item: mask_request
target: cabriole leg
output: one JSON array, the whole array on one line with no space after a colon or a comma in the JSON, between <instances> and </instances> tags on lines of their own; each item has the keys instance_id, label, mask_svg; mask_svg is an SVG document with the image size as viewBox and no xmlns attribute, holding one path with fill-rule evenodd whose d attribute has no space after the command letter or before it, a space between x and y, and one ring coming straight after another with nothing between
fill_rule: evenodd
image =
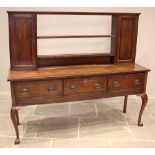
<instances>
[{"instance_id":1,"label":"cabriole leg","mask_svg":"<svg viewBox=\"0 0 155 155\"><path fill-rule=\"evenodd\" d=\"M146 95L145 93L140 95L142 100L142 103L141 108L139 114L138 122L138 126L143 126L143 123L141 122L141 118L145 107L148 101L147 93Z\"/></svg>"},{"instance_id":2,"label":"cabriole leg","mask_svg":"<svg viewBox=\"0 0 155 155\"><path fill-rule=\"evenodd\" d=\"M16 111L16 115L17 125L20 125L19 120L18 109Z\"/></svg>"},{"instance_id":3,"label":"cabriole leg","mask_svg":"<svg viewBox=\"0 0 155 155\"><path fill-rule=\"evenodd\" d=\"M19 136L18 123L16 112L17 114L18 110L16 107L11 107L11 113L10 111L11 119L12 120L15 130L16 134L16 138L14 144L19 144L20 142Z\"/></svg>"},{"instance_id":4,"label":"cabriole leg","mask_svg":"<svg viewBox=\"0 0 155 155\"><path fill-rule=\"evenodd\" d=\"M128 96L125 96L124 101L123 113L126 113L127 108L127 104Z\"/></svg>"}]
</instances>

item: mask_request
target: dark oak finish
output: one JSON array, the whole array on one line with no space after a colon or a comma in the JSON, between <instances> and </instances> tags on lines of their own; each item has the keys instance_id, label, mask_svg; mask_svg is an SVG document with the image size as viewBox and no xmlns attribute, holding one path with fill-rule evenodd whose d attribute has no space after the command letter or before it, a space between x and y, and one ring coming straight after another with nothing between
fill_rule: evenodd
<instances>
[{"instance_id":1,"label":"dark oak finish","mask_svg":"<svg viewBox=\"0 0 155 155\"><path fill-rule=\"evenodd\" d=\"M42 96L47 97L49 96L54 97L61 96L62 86L62 82L59 80L48 80L44 81L30 81L18 82L14 84L15 86L15 94L17 98L30 98Z\"/></svg>"},{"instance_id":2,"label":"dark oak finish","mask_svg":"<svg viewBox=\"0 0 155 155\"><path fill-rule=\"evenodd\" d=\"M51 65L55 66L64 65L90 64L104 64L108 63L111 64L116 63L133 62L135 61L136 45L137 35L138 21L139 13L119 13L87 12L36 12L31 11L27 12L13 11L8 11L9 16L10 48L10 54L11 70L21 70L36 69L37 65L42 66L47 66ZM37 14L50 15L108 15L112 16L112 30L111 34L107 35L89 35L57 36L37 36ZM91 54L87 54L87 58L85 55L75 55L71 57L67 56L62 58L57 56L52 59L51 55L47 57L39 56L37 59L37 39L46 39L77 38L94 38L98 37L111 37L111 55L104 55L101 57L99 57L99 54L92 54L96 57L93 59ZM72 61L68 60L72 57ZM115 55L115 60L114 58Z\"/></svg>"},{"instance_id":3,"label":"dark oak finish","mask_svg":"<svg viewBox=\"0 0 155 155\"><path fill-rule=\"evenodd\" d=\"M73 12L69 11L71 12L65 11L8 11L7 10L8 14L14 14L14 13L18 14L16 13L21 14L29 14L27 13L34 14L40 14L44 15L42 14L49 15L47 14L52 15L52 14L55 15L98 15L96 16L101 15L140 15L140 13L128 13L122 12L118 13L114 12L75 12L71 11Z\"/></svg>"},{"instance_id":4,"label":"dark oak finish","mask_svg":"<svg viewBox=\"0 0 155 155\"><path fill-rule=\"evenodd\" d=\"M14 143L17 144L21 143L20 142L19 136L18 125L19 122L18 122L16 114L17 112L17 108L15 107L11 107L11 113L10 111L11 119L12 120L15 130L16 134L16 138Z\"/></svg>"},{"instance_id":5,"label":"dark oak finish","mask_svg":"<svg viewBox=\"0 0 155 155\"><path fill-rule=\"evenodd\" d=\"M114 75L110 77L109 76L108 87L108 91L111 92L124 91L128 91L130 89L139 89L140 93L142 91L143 93L144 89L143 91L144 87L144 83L145 73L138 73L136 74L130 74L118 75Z\"/></svg>"},{"instance_id":6,"label":"dark oak finish","mask_svg":"<svg viewBox=\"0 0 155 155\"><path fill-rule=\"evenodd\" d=\"M124 102L123 113L126 113L127 109L127 104L128 96L126 95L124 99Z\"/></svg>"},{"instance_id":7,"label":"dark oak finish","mask_svg":"<svg viewBox=\"0 0 155 155\"><path fill-rule=\"evenodd\" d=\"M92 77L88 78L84 78L68 79L64 80L64 95L76 95L85 93L85 94L93 92L100 92L104 93L106 90L106 78L104 77Z\"/></svg>"},{"instance_id":8,"label":"dark oak finish","mask_svg":"<svg viewBox=\"0 0 155 155\"><path fill-rule=\"evenodd\" d=\"M116 22L117 28L116 33L117 37L116 46L116 54L115 52L116 57L115 61L116 63L133 62L135 61L136 48L137 36L138 20L138 16L120 15L122 16L117 17Z\"/></svg>"},{"instance_id":9,"label":"dark oak finish","mask_svg":"<svg viewBox=\"0 0 155 155\"><path fill-rule=\"evenodd\" d=\"M143 124L141 120L142 115L145 107L148 101L148 97L146 93L144 93L140 95L142 100L142 103L139 115L138 120L138 126L143 126Z\"/></svg>"},{"instance_id":10,"label":"dark oak finish","mask_svg":"<svg viewBox=\"0 0 155 155\"><path fill-rule=\"evenodd\" d=\"M69 66L53 67L39 68L35 70L23 71L10 71L8 76L8 80L11 81L21 81L30 80L49 79L54 79L69 78L74 77L72 78L81 77L93 76L112 75L120 74L139 73L144 73L150 71L150 70L146 68L136 64L127 63L129 64L106 65L85 65Z\"/></svg>"},{"instance_id":11,"label":"dark oak finish","mask_svg":"<svg viewBox=\"0 0 155 155\"><path fill-rule=\"evenodd\" d=\"M15 129L16 134L15 145L20 143L18 126L19 124L18 107L23 106L43 104L48 104L65 102L78 101L92 99L104 98L120 96L125 96L124 103L123 112L126 113L128 95L137 95L141 96L142 104L139 114L138 123L139 127L143 125L141 119L145 107L147 103L146 85L147 81L147 75L150 70L142 66L135 64L136 46L139 13L114 13L92 12L61 12L57 11L53 12L39 12L31 11L27 12L13 11L9 11L9 27L10 49L10 58L11 68L9 72L8 81L10 81L12 104L10 115L11 115L11 119ZM51 36L37 36L37 15L41 15L39 14L48 15L111 15L112 19L111 34L107 35L95 35ZM93 38L96 37L111 37L111 49L110 54L85 54L73 55L37 56L37 39L85 38Z\"/></svg>"},{"instance_id":12,"label":"dark oak finish","mask_svg":"<svg viewBox=\"0 0 155 155\"><path fill-rule=\"evenodd\" d=\"M9 14L9 25L10 43L10 54L11 68L12 70L31 69L36 69L37 67L37 62L36 43L36 16L32 14Z\"/></svg>"},{"instance_id":13,"label":"dark oak finish","mask_svg":"<svg viewBox=\"0 0 155 155\"><path fill-rule=\"evenodd\" d=\"M53 66L63 66L76 65L93 64L112 64L114 61L114 55L110 54L90 54L86 55L82 54L83 55L67 55L51 56L42 56L44 55L38 56L38 67Z\"/></svg>"}]
</instances>

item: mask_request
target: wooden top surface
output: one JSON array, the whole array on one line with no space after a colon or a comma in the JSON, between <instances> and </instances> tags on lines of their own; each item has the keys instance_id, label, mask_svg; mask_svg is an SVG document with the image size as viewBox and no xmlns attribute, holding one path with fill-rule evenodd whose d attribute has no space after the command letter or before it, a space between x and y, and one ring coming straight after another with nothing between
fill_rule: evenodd
<instances>
[{"instance_id":1,"label":"wooden top surface","mask_svg":"<svg viewBox=\"0 0 155 155\"><path fill-rule=\"evenodd\" d=\"M68 66L64 66L45 68L38 68L37 70L19 71L9 71L8 81L17 81L30 80L49 79L56 79L74 77L84 77L91 76L108 75L125 73L144 72L150 71L150 70L139 65L135 64L119 64L115 65L111 64L113 65L84 65Z\"/></svg>"},{"instance_id":2,"label":"wooden top surface","mask_svg":"<svg viewBox=\"0 0 155 155\"><path fill-rule=\"evenodd\" d=\"M67 11L7 11L8 14L13 14L11 13L20 14L51 14L55 15L53 14L58 15L140 15L140 13L135 13L129 12L131 13L125 12L83 12Z\"/></svg>"}]
</instances>

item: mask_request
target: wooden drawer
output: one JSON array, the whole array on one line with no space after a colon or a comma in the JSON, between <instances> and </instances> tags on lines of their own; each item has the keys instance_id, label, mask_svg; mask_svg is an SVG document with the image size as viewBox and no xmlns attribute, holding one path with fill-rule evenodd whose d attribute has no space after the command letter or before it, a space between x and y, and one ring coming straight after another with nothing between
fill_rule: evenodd
<instances>
[{"instance_id":1,"label":"wooden drawer","mask_svg":"<svg viewBox=\"0 0 155 155\"><path fill-rule=\"evenodd\" d=\"M108 90L109 92L116 91L125 91L138 89L140 90L144 89L144 84L145 74L143 73L138 73L136 74L132 74L118 75L110 76L108 79Z\"/></svg>"},{"instance_id":2,"label":"wooden drawer","mask_svg":"<svg viewBox=\"0 0 155 155\"><path fill-rule=\"evenodd\" d=\"M44 81L29 81L19 82L15 82L15 93L16 97L20 97L24 98L31 97L35 97L52 96L60 96L61 94L61 85L62 85L60 80L48 80Z\"/></svg>"},{"instance_id":3,"label":"wooden drawer","mask_svg":"<svg viewBox=\"0 0 155 155\"><path fill-rule=\"evenodd\" d=\"M83 94L87 93L98 92L105 92L106 88L106 78L104 77L93 77L89 78L82 78L72 79L68 79L64 80L64 95L68 95L79 94L83 93Z\"/></svg>"}]
</instances>

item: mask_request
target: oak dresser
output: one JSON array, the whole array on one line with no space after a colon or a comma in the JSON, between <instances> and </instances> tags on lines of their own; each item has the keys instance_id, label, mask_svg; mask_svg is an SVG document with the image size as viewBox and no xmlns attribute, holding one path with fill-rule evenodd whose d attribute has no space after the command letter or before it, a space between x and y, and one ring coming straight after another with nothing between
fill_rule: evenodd
<instances>
[{"instance_id":1,"label":"oak dresser","mask_svg":"<svg viewBox=\"0 0 155 155\"><path fill-rule=\"evenodd\" d=\"M18 127L19 121L18 110L20 106L24 106L40 104L48 104L72 101L76 101L92 99L104 98L120 96L124 96L124 103L123 112L126 113L128 95L139 95L142 100L142 105L139 113L138 122L138 126L143 126L141 119L143 111L147 102L146 88L148 69L141 66L135 63L136 47L137 38L139 13L115 13L93 12L61 12L57 11L53 12L36 12L8 11L9 23L10 60L10 69L8 79L10 83L11 87L12 104L11 111L11 118L15 129L16 135L15 144L19 144L20 142ZM63 36L37 36L37 15L66 15L70 16L75 15L84 16L111 16L111 35L85 35ZM41 56L37 55L37 39L49 39L74 38L111 38L111 52L107 53L70 55Z\"/></svg>"}]
</instances>

